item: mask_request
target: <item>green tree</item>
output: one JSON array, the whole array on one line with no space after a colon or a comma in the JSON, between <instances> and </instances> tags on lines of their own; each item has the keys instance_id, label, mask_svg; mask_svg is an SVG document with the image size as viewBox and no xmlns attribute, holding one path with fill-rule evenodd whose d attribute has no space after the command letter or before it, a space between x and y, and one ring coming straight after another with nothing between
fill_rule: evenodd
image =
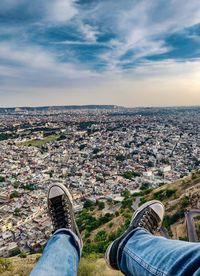
<instances>
[{"instance_id":1,"label":"green tree","mask_svg":"<svg viewBox=\"0 0 200 276\"><path fill-rule=\"evenodd\" d=\"M160 170L158 170L157 175L161 177L164 177L164 173Z\"/></svg>"},{"instance_id":2,"label":"green tree","mask_svg":"<svg viewBox=\"0 0 200 276\"><path fill-rule=\"evenodd\" d=\"M125 190L121 192L121 196L125 197L126 198L130 197L131 195L130 191L126 189Z\"/></svg>"},{"instance_id":3,"label":"green tree","mask_svg":"<svg viewBox=\"0 0 200 276\"><path fill-rule=\"evenodd\" d=\"M157 192L154 193L154 198L161 201L165 199L168 199L169 198L176 193L176 189L164 189L166 190L161 190Z\"/></svg>"},{"instance_id":4,"label":"green tree","mask_svg":"<svg viewBox=\"0 0 200 276\"><path fill-rule=\"evenodd\" d=\"M108 224L109 228L112 228L113 224L113 222L111 222Z\"/></svg>"},{"instance_id":5,"label":"green tree","mask_svg":"<svg viewBox=\"0 0 200 276\"><path fill-rule=\"evenodd\" d=\"M97 234L96 234L94 239L96 242L105 241L107 238L107 233L103 230L99 230L101 231L97 232Z\"/></svg>"},{"instance_id":6,"label":"green tree","mask_svg":"<svg viewBox=\"0 0 200 276\"><path fill-rule=\"evenodd\" d=\"M96 148L93 150L93 154L96 154L101 151L99 148Z\"/></svg>"},{"instance_id":7,"label":"green tree","mask_svg":"<svg viewBox=\"0 0 200 276\"><path fill-rule=\"evenodd\" d=\"M11 254L11 258L13 256L16 256L20 254L21 252L22 251L18 248L17 248L13 250Z\"/></svg>"},{"instance_id":8,"label":"green tree","mask_svg":"<svg viewBox=\"0 0 200 276\"><path fill-rule=\"evenodd\" d=\"M19 195L18 191L14 190L10 195L10 199L14 198L19 197Z\"/></svg>"},{"instance_id":9,"label":"green tree","mask_svg":"<svg viewBox=\"0 0 200 276\"><path fill-rule=\"evenodd\" d=\"M149 183L143 183L140 188L141 190L145 190L149 189Z\"/></svg>"},{"instance_id":10,"label":"green tree","mask_svg":"<svg viewBox=\"0 0 200 276\"><path fill-rule=\"evenodd\" d=\"M125 156L121 155L117 155L116 158L117 161L119 161L123 162L126 158Z\"/></svg>"},{"instance_id":11,"label":"green tree","mask_svg":"<svg viewBox=\"0 0 200 276\"><path fill-rule=\"evenodd\" d=\"M133 201L131 198L125 198L122 202L121 208L122 207L123 208L127 208L131 209L131 208Z\"/></svg>"},{"instance_id":12,"label":"green tree","mask_svg":"<svg viewBox=\"0 0 200 276\"><path fill-rule=\"evenodd\" d=\"M116 217L120 216L119 215L119 211L116 211L115 214Z\"/></svg>"},{"instance_id":13,"label":"green tree","mask_svg":"<svg viewBox=\"0 0 200 276\"><path fill-rule=\"evenodd\" d=\"M188 196L184 196L181 200L181 208L183 208L183 209L188 207L190 203L189 197Z\"/></svg>"},{"instance_id":14,"label":"green tree","mask_svg":"<svg viewBox=\"0 0 200 276\"><path fill-rule=\"evenodd\" d=\"M169 229L170 226L175 223L180 219L184 217L184 210L181 210L177 212L171 216L167 215L164 218L163 222L163 226Z\"/></svg>"},{"instance_id":15,"label":"green tree","mask_svg":"<svg viewBox=\"0 0 200 276\"><path fill-rule=\"evenodd\" d=\"M21 209L19 208L15 208L14 213L15 216L19 216Z\"/></svg>"},{"instance_id":16,"label":"green tree","mask_svg":"<svg viewBox=\"0 0 200 276\"><path fill-rule=\"evenodd\" d=\"M105 208L105 203L101 201L97 201L97 205L99 210L101 210Z\"/></svg>"},{"instance_id":17,"label":"green tree","mask_svg":"<svg viewBox=\"0 0 200 276\"><path fill-rule=\"evenodd\" d=\"M19 186L19 183L18 182L14 182L13 185L13 186L16 190Z\"/></svg>"},{"instance_id":18,"label":"green tree","mask_svg":"<svg viewBox=\"0 0 200 276\"><path fill-rule=\"evenodd\" d=\"M79 147L80 150L83 150L86 146L86 144L81 144Z\"/></svg>"},{"instance_id":19,"label":"green tree","mask_svg":"<svg viewBox=\"0 0 200 276\"><path fill-rule=\"evenodd\" d=\"M33 191L37 189L37 185L33 183L31 183L23 185L23 189Z\"/></svg>"},{"instance_id":20,"label":"green tree","mask_svg":"<svg viewBox=\"0 0 200 276\"><path fill-rule=\"evenodd\" d=\"M141 176L142 175L138 172L134 171L126 171L128 172L124 172L122 176L127 179L131 180L132 178Z\"/></svg>"},{"instance_id":21,"label":"green tree","mask_svg":"<svg viewBox=\"0 0 200 276\"><path fill-rule=\"evenodd\" d=\"M6 179L2 176L0 176L0 182L4 182L5 180Z\"/></svg>"},{"instance_id":22,"label":"green tree","mask_svg":"<svg viewBox=\"0 0 200 276\"><path fill-rule=\"evenodd\" d=\"M22 251L21 252L19 255L20 258L26 258L27 257L27 253Z\"/></svg>"},{"instance_id":23,"label":"green tree","mask_svg":"<svg viewBox=\"0 0 200 276\"><path fill-rule=\"evenodd\" d=\"M84 207L85 208L89 208L94 206L94 202L88 199L84 202L83 208Z\"/></svg>"}]
</instances>

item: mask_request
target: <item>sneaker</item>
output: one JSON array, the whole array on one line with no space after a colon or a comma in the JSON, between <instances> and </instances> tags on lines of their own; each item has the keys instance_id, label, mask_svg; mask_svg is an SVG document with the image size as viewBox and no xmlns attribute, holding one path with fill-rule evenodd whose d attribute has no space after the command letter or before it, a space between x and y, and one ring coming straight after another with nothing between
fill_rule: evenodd
<instances>
[{"instance_id":1,"label":"sneaker","mask_svg":"<svg viewBox=\"0 0 200 276\"><path fill-rule=\"evenodd\" d=\"M54 232L59 229L64 228L71 230L71 231L77 235L80 241L80 245L82 250L83 244L82 239L78 229L78 227L76 223L74 214L72 198L70 193L66 187L64 185L60 184L52 184L49 189L48 194L48 206L49 214L50 214L53 226L53 232Z\"/></svg>"},{"instance_id":2,"label":"sneaker","mask_svg":"<svg viewBox=\"0 0 200 276\"><path fill-rule=\"evenodd\" d=\"M128 238L128 234L134 229L138 227L144 228L152 234L154 234L161 227L164 215L164 208L163 204L159 201L155 200L153 200L144 204L137 209L133 215L130 224L128 228L121 236L111 243L111 244L108 248L105 254L105 258L107 263L110 267L114 269L119 270L119 268L117 262L117 256L119 256L120 255L118 250L119 248L120 243L127 238ZM124 248L120 249L121 250Z\"/></svg>"}]
</instances>

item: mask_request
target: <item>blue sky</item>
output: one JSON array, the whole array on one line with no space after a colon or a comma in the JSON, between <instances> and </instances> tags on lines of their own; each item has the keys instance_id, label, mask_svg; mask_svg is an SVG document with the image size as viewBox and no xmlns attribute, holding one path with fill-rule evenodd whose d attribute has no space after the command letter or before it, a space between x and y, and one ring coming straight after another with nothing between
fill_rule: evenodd
<instances>
[{"instance_id":1,"label":"blue sky","mask_svg":"<svg viewBox=\"0 0 200 276\"><path fill-rule=\"evenodd\" d=\"M83 104L115 104L128 106L187 105L200 104L200 0L121 0L117 1L111 0L36 0L32 1L24 0L0 0L0 106Z\"/></svg>"}]
</instances>

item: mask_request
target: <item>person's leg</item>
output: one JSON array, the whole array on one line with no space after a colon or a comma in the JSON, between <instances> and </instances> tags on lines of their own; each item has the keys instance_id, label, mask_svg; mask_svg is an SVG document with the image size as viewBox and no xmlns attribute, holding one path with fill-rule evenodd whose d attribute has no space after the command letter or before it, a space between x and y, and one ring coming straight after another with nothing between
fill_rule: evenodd
<instances>
[{"instance_id":1,"label":"person's leg","mask_svg":"<svg viewBox=\"0 0 200 276\"><path fill-rule=\"evenodd\" d=\"M191 243L187 242L170 240L163 237L154 236L153 234L160 228L164 215L164 208L161 202L157 201L151 201L142 205L133 215L130 225L123 235L114 241L108 248L105 255L105 258L109 266L114 269L120 270L127 275L136 275L140 276L151 275L168 275L172 276L183 275L196 275L194 276L200 275L200 243Z\"/></svg>"},{"instance_id":2,"label":"person's leg","mask_svg":"<svg viewBox=\"0 0 200 276\"><path fill-rule=\"evenodd\" d=\"M200 275L200 243L193 243L181 241L174 240L170 240L163 237L154 236L144 229L140 228L137 228L130 233L130 237L127 242L124 246L121 252L121 255L118 255L119 265L120 270L126 275L137 275L141 276L150 275L166 275L175 276Z\"/></svg>"},{"instance_id":3,"label":"person's leg","mask_svg":"<svg viewBox=\"0 0 200 276\"><path fill-rule=\"evenodd\" d=\"M83 243L77 226L75 220L71 195L65 186L61 184L54 184L49 188L48 197L48 207L49 213L51 217L54 229L54 233L44 250L43 254L41 258L32 271L30 275L33 276L71 276L77 275L78 264L81 254Z\"/></svg>"},{"instance_id":4,"label":"person's leg","mask_svg":"<svg viewBox=\"0 0 200 276\"><path fill-rule=\"evenodd\" d=\"M107 249L105 255L105 259L108 265L112 268L116 270L120 270L120 259L122 254L123 248L128 240L131 236L132 235L132 231L139 227L141 227L147 230L153 234L153 233L161 227L163 218L164 216L164 208L163 204L159 201L155 200L153 200L144 204L136 210L136 211L133 215L129 226L125 232L118 238L114 241L111 244Z\"/></svg>"},{"instance_id":5,"label":"person's leg","mask_svg":"<svg viewBox=\"0 0 200 276\"><path fill-rule=\"evenodd\" d=\"M77 238L72 231L65 229L61 229L56 231L47 244L45 248L42 256L32 271L30 275L31 276L72 276L77 275L78 264L80 257L80 249L78 236Z\"/></svg>"}]
</instances>

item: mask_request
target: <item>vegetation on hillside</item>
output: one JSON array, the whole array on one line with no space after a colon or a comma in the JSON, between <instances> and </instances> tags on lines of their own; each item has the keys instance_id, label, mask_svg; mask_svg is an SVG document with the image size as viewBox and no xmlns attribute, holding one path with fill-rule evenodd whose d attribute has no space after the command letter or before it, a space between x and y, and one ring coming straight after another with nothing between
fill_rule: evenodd
<instances>
[{"instance_id":1,"label":"vegetation on hillside","mask_svg":"<svg viewBox=\"0 0 200 276\"><path fill-rule=\"evenodd\" d=\"M1 258L0 259L0 274L4 274L2 273L10 271L12 270L12 265L10 260L9 259Z\"/></svg>"},{"instance_id":2,"label":"vegetation on hillside","mask_svg":"<svg viewBox=\"0 0 200 276\"><path fill-rule=\"evenodd\" d=\"M198 195L200 192L200 171L197 171L190 176L180 180L173 183L167 184L160 187L141 197L141 204L149 200L156 199L162 201L166 209L166 212L163 223L163 226L166 227L171 237L178 238L173 232L171 226L178 223L182 223L185 216L185 211L188 209L196 208L199 200Z\"/></svg>"},{"instance_id":3,"label":"vegetation on hillside","mask_svg":"<svg viewBox=\"0 0 200 276\"><path fill-rule=\"evenodd\" d=\"M113 213L108 213L102 214L102 210L105 206L104 202L98 201L94 203L88 200L85 202L83 210L77 215L77 223L82 234L84 242L83 256L90 256L91 254L95 254L98 256L103 256L108 245L119 236L120 236L129 225L132 212L133 197L129 193L125 193L120 210ZM109 208L111 211L114 206L114 202L106 203L109 204ZM121 221L121 224L117 223Z\"/></svg>"}]
</instances>

